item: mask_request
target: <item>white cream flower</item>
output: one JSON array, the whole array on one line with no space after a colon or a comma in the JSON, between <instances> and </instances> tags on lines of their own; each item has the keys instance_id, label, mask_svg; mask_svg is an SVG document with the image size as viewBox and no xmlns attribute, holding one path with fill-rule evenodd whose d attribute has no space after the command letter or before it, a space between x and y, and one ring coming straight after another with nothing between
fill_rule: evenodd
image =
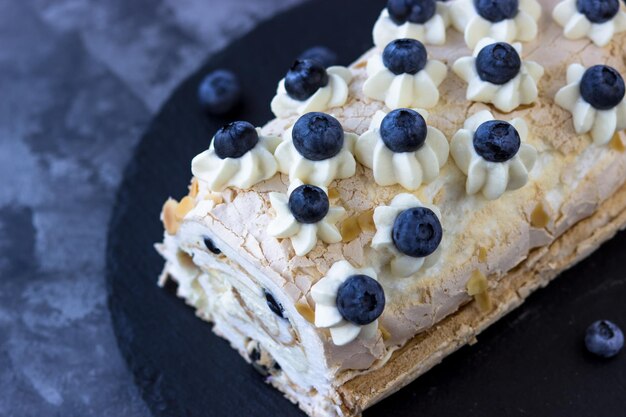
<instances>
[{"instance_id":1,"label":"white cream flower","mask_svg":"<svg viewBox=\"0 0 626 417\"><path fill-rule=\"evenodd\" d=\"M471 48L474 48L480 40L486 37L500 41L510 43L517 41L524 42L534 40L538 32L538 27L537 23L541 15L541 5L535 0L519 0L519 9L514 18L502 20L494 23L481 16L477 11L474 4L474 0L456 0L451 2L449 9L450 19L455 29L464 34L466 44Z\"/></svg>"},{"instance_id":2,"label":"white cream flower","mask_svg":"<svg viewBox=\"0 0 626 417\"><path fill-rule=\"evenodd\" d=\"M525 142L528 136L528 126L522 118L516 118L510 122L519 135L521 144L517 153L511 158L503 162L490 162L478 154L474 146L474 135L476 131L483 123L494 120L493 115L488 111L484 110L467 119L464 125L454 136L451 142L451 154L460 170L467 176L466 191L469 195L475 194L481 191L486 199L493 200L498 198L508 190L515 190L524 186L529 181L529 173L535 165L537 158L537 152L535 148Z\"/></svg>"},{"instance_id":3,"label":"white cream flower","mask_svg":"<svg viewBox=\"0 0 626 417\"><path fill-rule=\"evenodd\" d=\"M259 140L255 147L239 158L228 158L222 159L217 156L214 147L214 140L208 149L192 159L192 172L195 177L206 183L209 189L214 192L220 192L229 187L235 187L241 189L247 189L260 182L274 176L277 171L277 163L274 157L273 153L280 142L280 138L261 135L261 130L257 128Z\"/></svg>"},{"instance_id":4,"label":"white cream flower","mask_svg":"<svg viewBox=\"0 0 626 417\"><path fill-rule=\"evenodd\" d=\"M446 41L446 29L449 25L448 12L448 6L445 2L437 1L437 7L435 15L423 24L413 23L408 21L404 24L398 25L391 19L387 8L384 9L375 24L373 31L374 42L376 46L383 47L393 40L406 38L418 40L426 44L435 45L443 45Z\"/></svg>"},{"instance_id":5,"label":"white cream flower","mask_svg":"<svg viewBox=\"0 0 626 417\"><path fill-rule=\"evenodd\" d=\"M595 108L582 97L580 91L580 82L586 70L581 64L572 64L568 67L567 74L567 85L559 90L555 97L555 101L558 105L572 113L574 128L577 134L582 134L589 133L596 144L601 145L607 144L612 138L616 131L626 129L626 99L622 99L618 105L608 110L600 110Z\"/></svg>"},{"instance_id":6,"label":"white cream flower","mask_svg":"<svg viewBox=\"0 0 626 417\"><path fill-rule=\"evenodd\" d=\"M600 47L606 46L611 40L615 34L626 30L626 14L621 8L612 19L602 23L595 23L591 21L582 13L577 9L577 0L563 0L553 9L553 17L556 22L564 28L564 36L569 39L575 40L587 37L595 44Z\"/></svg>"},{"instance_id":7,"label":"white cream flower","mask_svg":"<svg viewBox=\"0 0 626 417\"><path fill-rule=\"evenodd\" d=\"M315 310L315 325L319 328L329 328L333 343L338 346L342 346L351 342L360 337L364 339L372 339L378 332L378 319L366 325L359 325L346 320L341 314L337 306L337 296L340 286L349 278L356 275L364 275L376 280L378 275L372 268L356 269L348 261L338 261L329 270L326 275L311 288L311 296L316 303Z\"/></svg>"},{"instance_id":8,"label":"white cream flower","mask_svg":"<svg viewBox=\"0 0 626 417\"><path fill-rule=\"evenodd\" d=\"M334 66L327 69L329 80L328 84L324 87L318 89L311 97L304 101L297 100L289 96L285 87L285 81L283 78L279 83L277 92L271 103L271 108L276 117L283 118L295 115L301 115L310 112L322 112L332 108L342 106L347 102L349 95L349 85L352 79L352 72L347 68L338 66Z\"/></svg>"},{"instance_id":9,"label":"white cream flower","mask_svg":"<svg viewBox=\"0 0 626 417\"><path fill-rule=\"evenodd\" d=\"M499 85L481 79L476 66L477 56L483 48L497 42L492 39L487 38L480 41L477 45L472 56L459 58L453 65L453 71L462 79L468 83L466 98L472 101L486 103L490 103L503 112L510 112L520 106L533 103L538 97L538 83L544 73L543 67L534 61L522 61L519 73L506 83ZM521 57L522 49L521 44L517 43L511 45Z\"/></svg>"},{"instance_id":10,"label":"white cream flower","mask_svg":"<svg viewBox=\"0 0 626 417\"><path fill-rule=\"evenodd\" d=\"M441 246L428 256L422 257L415 257L404 254L397 247L393 239L393 231L396 220L400 214L406 210L414 208L423 207L430 209L436 216L440 223L441 215L440 210L436 207L431 205L423 204L418 198L411 194L405 193L396 195L389 206L381 206L376 208L374 212L374 222L377 230L372 242L372 247L388 259L386 260L390 265L391 272L394 276L403 278L411 276L423 269L426 269L436 264L440 257L441 253Z\"/></svg>"},{"instance_id":11,"label":"white cream flower","mask_svg":"<svg viewBox=\"0 0 626 417\"><path fill-rule=\"evenodd\" d=\"M381 54L376 54L368 60L367 71L368 77L363 87L364 94L371 99L383 101L389 109L406 108L432 108L438 103L440 95L437 87L442 83L447 74L447 66L438 60L428 60L424 68L415 74L395 74L385 67Z\"/></svg>"},{"instance_id":12,"label":"white cream flower","mask_svg":"<svg viewBox=\"0 0 626 417\"><path fill-rule=\"evenodd\" d=\"M382 122L387 113L379 110L372 119L369 130L360 136L355 147L355 155L360 163L373 170L374 179L379 186L390 186L398 183L408 190L417 190L423 182L428 183L432 181L439 175L440 169L448 159L449 151L449 144L442 132L431 126L427 127L426 141L418 150L411 152L394 152L386 146L381 137L380 128ZM425 110L415 109L426 121L429 115Z\"/></svg>"}]
</instances>

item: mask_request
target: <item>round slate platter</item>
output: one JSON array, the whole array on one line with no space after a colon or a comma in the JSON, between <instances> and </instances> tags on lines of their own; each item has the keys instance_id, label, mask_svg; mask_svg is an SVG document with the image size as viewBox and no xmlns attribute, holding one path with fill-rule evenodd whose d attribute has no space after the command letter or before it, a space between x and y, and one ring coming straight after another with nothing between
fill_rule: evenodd
<instances>
[{"instance_id":1,"label":"round slate platter","mask_svg":"<svg viewBox=\"0 0 626 417\"><path fill-rule=\"evenodd\" d=\"M302 416L301 412L262 380L225 341L212 334L210 325L196 318L193 311L174 295L175 288L159 289L156 284L163 262L151 246L163 236L158 215L167 196L182 197L190 178L190 159L208 146L210 137L222 123L237 118L261 125L271 118L269 105L277 83L294 58L305 49L316 44L330 45L346 65L370 48L372 26L385 1L323 0L310 2L268 21L218 54L179 87L150 126L128 167L110 226L107 275L110 307L119 344L146 402L155 416L189 417L279 417ZM598 360L585 352L582 340L586 325L599 318L609 318L626 327L626 274L623 266L626 238L622 233L587 260L563 275L554 284L532 296L526 304L481 334L476 345L463 348L413 384L365 412L365 416L477 416L626 416L623 400L626 393L626 352L610 361ZM239 74L245 94L243 105L227 118L209 118L198 109L195 92L202 75L215 68L229 68Z\"/></svg>"}]
</instances>

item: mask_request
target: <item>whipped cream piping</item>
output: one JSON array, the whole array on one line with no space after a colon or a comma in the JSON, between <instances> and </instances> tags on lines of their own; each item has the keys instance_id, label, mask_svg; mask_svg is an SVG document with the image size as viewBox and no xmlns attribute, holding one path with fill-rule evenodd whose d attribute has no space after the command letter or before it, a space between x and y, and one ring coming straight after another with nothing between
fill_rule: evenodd
<instances>
[{"instance_id":1,"label":"whipped cream piping","mask_svg":"<svg viewBox=\"0 0 626 417\"><path fill-rule=\"evenodd\" d=\"M399 26L391 19L387 8L384 9L375 24L373 31L373 35L375 46L384 47L393 40L406 38L418 40L426 44L435 45L443 45L446 41L446 29L449 25L448 12L448 6L445 2L437 1L437 13L429 20L422 24L407 22Z\"/></svg>"},{"instance_id":2,"label":"whipped cream piping","mask_svg":"<svg viewBox=\"0 0 626 417\"><path fill-rule=\"evenodd\" d=\"M286 91L284 78L279 83L277 92L271 103L271 108L276 117L283 118L295 115L301 115L310 112L323 112L331 108L343 106L347 101L349 96L349 85L352 79L352 73L348 68L337 66L333 66L326 70L329 78L329 82L327 86L319 89L311 97L304 101L294 100Z\"/></svg>"},{"instance_id":3,"label":"whipped cream piping","mask_svg":"<svg viewBox=\"0 0 626 417\"><path fill-rule=\"evenodd\" d=\"M456 0L451 2L449 9L449 16L452 24L458 31L464 34L465 42L470 48L474 48L480 40L486 37L509 43L516 41L530 41L536 38L538 31L538 27L537 23L541 15L541 5L535 0L519 0L519 10L515 17L511 19L507 19L494 23L489 21L478 14L474 5L474 0Z\"/></svg>"},{"instance_id":4,"label":"whipped cream piping","mask_svg":"<svg viewBox=\"0 0 626 417\"><path fill-rule=\"evenodd\" d=\"M555 101L558 105L567 110L572 114L573 122L576 133L581 134L589 133L595 144L602 145L609 143L616 131L626 129L626 97L618 105L611 109L603 110L596 109L592 105L585 101L580 92L580 82L585 72L585 68L579 64L572 64L568 67L567 74L567 85L559 90L555 97Z\"/></svg>"},{"instance_id":5,"label":"whipped cream piping","mask_svg":"<svg viewBox=\"0 0 626 417\"><path fill-rule=\"evenodd\" d=\"M523 119L517 118L510 122L517 131L522 142L519 150L515 156L506 162L491 162L486 160L476 152L473 142L475 132L482 123L495 119L489 111L484 110L467 119L464 125L454 136L451 142L451 154L460 170L467 176L466 189L467 194L472 195L481 191L485 198L489 200L496 200L508 190L515 190L524 186L529 181L529 173L535 165L537 158L537 152L535 148L525 142L528 136L528 127Z\"/></svg>"},{"instance_id":6,"label":"whipped cream piping","mask_svg":"<svg viewBox=\"0 0 626 417\"><path fill-rule=\"evenodd\" d=\"M229 187L233 187L241 189L247 189L260 182L274 176L277 171L277 163L274 157L273 153L280 142L279 138L261 135L261 129L256 128L259 135L259 141L255 147L239 158L228 158L222 159L217 156L212 142L208 150L198 155L192 160L191 169L194 176L206 183L209 189L214 192L220 192Z\"/></svg>"},{"instance_id":7,"label":"whipped cream piping","mask_svg":"<svg viewBox=\"0 0 626 417\"><path fill-rule=\"evenodd\" d=\"M494 84L487 81L483 81L478 74L476 67L476 58L479 52L485 47L497 41L487 38L480 41L477 45L472 56L459 58L453 65L453 71L462 79L468 83L466 98L472 101L493 104L497 109L508 113L520 106L530 104L536 101L538 97L538 83L544 73L543 67L534 61L523 61L518 75L506 83L501 85ZM513 47L521 57L522 49L521 43L514 43Z\"/></svg>"},{"instance_id":8,"label":"whipped cream piping","mask_svg":"<svg viewBox=\"0 0 626 417\"><path fill-rule=\"evenodd\" d=\"M338 346L342 346L351 342L360 337L366 339L370 339L376 336L378 332L378 320L362 326L349 322L343 318L337 307L337 296L338 290L342 283L351 276L356 275L366 275L377 280L377 274L372 268L356 269L348 261L341 261L334 263L325 276L311 288L311 296L316 303L315 310L315 326L319 328L329 328L333 343Z\"/></svg>"},{"instance_id":9,"label":"whipped cream piping","mask_svg":"<svg viewBox=\"0 0 626 417\"><path fill-rule=\"evenodd\" d=\"M556 22L564 28L564 36L569 39L575 40L587 37L596 45L602 47L608 45L615 34L626 30L626 14L621 8L621 1L619 12L610 20L603 23L596 23L592 22L583 14L577 10L576 0L563 0L553 9L553 17Z\"/></svg>"},{"instance_id":10,"label":"whipped cream piping","mask_svg":"<svg viewBox=\"0 0 626 417\"><path fill-rule=\"evenodd\" d=\"M374 179L378 185L387 186L399 184L408 190L417 190L423 182L428 183L434 180L439 174L441 168L448 159L449 151L449 144L442 132L435 128L428 126L426 141L421 148L413 152L395 153L384 144L380 134L380 125L387 113L379 110L372 119L369 130L360 136L355 147L355 155L360 163L373 170ZM425 110L415 109L427 121L428 114Z\"/></svg>"}]
</instances>

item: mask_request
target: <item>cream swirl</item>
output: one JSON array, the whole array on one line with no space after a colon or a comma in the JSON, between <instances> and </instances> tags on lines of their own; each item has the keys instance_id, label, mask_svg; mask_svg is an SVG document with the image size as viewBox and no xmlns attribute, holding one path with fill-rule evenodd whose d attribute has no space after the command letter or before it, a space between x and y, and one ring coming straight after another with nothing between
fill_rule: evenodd
<instances>
[{"instance_id":1,"label":"cream swirl","mask_svg":"<svg viewBox=\"0 0 626 417\"><path fill-rule=\"evenodd\" d=\"M442 83L447 74L447 66L438 60L428 60L424 68L415 74L395 74L385 67L381 54L376 54L368 60L367 69L368 77L363 87L363 91L366 96L372 99L384 102L389 109L406 108L432 108L438 103L440 95L437 87Z\"/></svg>"},{"instance_id":2,"label":"cream swirl","mask_svg":"<svg viewBox=\"0 0 626 417\"><path fill-rule=\"evenodd\" d=\"M373 268L368 268L360 269L354 268L347 260L334 263L323 278L311 287L311 296L315 302L315 326L319 328L328 328L330 332L333 343L338 346L343 346L355 340L360 337L364 339L371 339L377 335L378 331L378 319L366 325L359 325L346 320L341 314L337 306L337 295L340 287L349 277L357 275L365 275L375 280L377 279L377 275Z\"/></svg>"},{"instance_id":3,"label":"cream swirl","mask_svg":"<svg viewBox=\"0 0 626 417\"><path fill-rule=\"evenodd\" d=\"M397 248L393 238L393 230L396 220L400 214L406 210L420 207L424 207L430 209L440 221L441 217L440 210L435 206L423 204L418 198L411 194L403 193L394 197L389 206L381 206L376 208L374 212L374 221L377 231L373 238L371 245L374 249L382 255L384 264L389 264L392 276L403 278L412 276L421 270L428 268L436 264L440 257L441 253L441 246L428 256L422 257L414 257L403 253Z\"/></svg>"},{"instance_id":4,"label":"cream swirl","mask_svg":"<svg viewBox=\"0 0 626 417\"><path fill-rule=\"evenodd\" d=\"M280 142L279 138L261 135L261 129L256 129L259 136L258 143L241 157L220 159L214 149L215 140L213 140L208 150L194 157L191 165L191 169L194 176L205 183L212 192L220 192L230 187L235 187L241 189L247 189L260 182L270 178L277 173L277 163L273 153Z\"/></svg>"},{"instance_id":5,"label":"cream swirl","mask_svg":"<svg viewBox=\"0 0 626 417\"><path fill-rule=\"evenodd\" d=\"M272 111L276 117L283 118L295 115L301 115L310 112L325 111L331 108L343 106L347 102L349 95L349 84L352 79L352 73L348 68L337 66L327 68L328 78L328 84L324 87L320 88L310 97L304 101L297 100L289 96L285 87L285 81L283 78L279 83L277 92L271 103L271 107Z\"/></svg>"},{"instance_id":6,"label":"cream swirl","mask_svg":"<svg viewBox=\"0 0 626 417\"><path fill-rule=\"evenodd\" d=\"M446 29L449 25L448 12L447 13L448 6L445 2L437 1L437 7L435 15L422 24L414 23L408 21L400 25L397 24L391 19L387 8L384 9L375 24L373 31L374 42L376 46L383 47L393 40L406 38L418 40L426 44L437 45L443 45L446 41Z\"/></svg>"},{"instance_id":7,"label":"cream swirl","mask_svg":"<svg viewBox=\"0 0 626 417\"><path fill-rule=\"evenodd\" d=\"M601 23L595 23L589 20L587 16L579 11L577 7L577 0L563 0L553 9L553 17L556 22L564 28L564 36L569 39L575 40L587 37L595 44L600 47L607 46L615 34L626 30L626 13L622 10L618 10L617 14L609 20Z\"/></svg>"},{"instance_id":8,"label":"cream swirl","mask_svg":"<svg viewBox=\"0 0 626 417\"><path fill-rule=\"evenodd\" d=\"M479 14L476 9L474 0L454 0L449 7L449 14L451 22L458 31L464 34L465 42L470 48L474 48L480 40L486 37L509 43L517 41L531 41L537 36L538 30L538 21L541 15L541 5L535 0L519 0L519 9L513 18L501 20L497 22L492 22L486 19Z\"/></svg>"},{"instance_id":9,"label":"cream swirl","mask_svg":"<svg viewBox=\"0 0 626 417\"><path fill-rule=\"evenodd\" d=\"M535 165L537 158L537 152L535 148L525 142L528 136L528 127L524 120L520 118L513 119L510 124L514 127L518 134L521 142L519 149L513 157L503 162L490 162L477 153L474 144L474 137L477 129L484 123L495 119L489 111L485 110L479 112L466 120L464 127L455 134L451 142L451 154L460 170L467 176L466 187L467 194L472 195L481 191L485 198L489 200L496 200L508 190L515 190L524 186L529 181L529 173Z\"/></svg>"},{"instance_id":10,"label":"cream swirl","mask_svg":"<svg viewBox=\"0 0 626 417\"><path fill-rule=\"evenodd\" d=\"M567 85L558 91L555 97L555 101L558 105L567 110L572 114L573 122L576 133L581 134L589 133L595 143L599 145L605 145L611 140L616 131L626 129L626 98L623 98L617 105L612 108L604 110L596 109L582 97L580 87L582 78L586 70L581 64L572 64L568 67L567 74Z\"/></svg>"},{"instance_id":11,"label":"cream swirl","mask_svg":"<svg viewBox=\"0 0 626 417\"><path fill-rule=\"evenodd\" d=\"M486 46L496 43L494 39L485 38L478 43L472 56L459 58L453 65L453 71L462 79L468 83L466 98L472 101L492 104L498 109L504 112L510 112L520 106L533 103L538 97L538 83L544 73L543 67L534 61L522 61L520 70L517 75L504 84L495 84L481 79L477 69L477 56ZM521 57L522 48L520 43L511 45Z\"/></svg>"},{"instance_id":12,"label":"cream swirl","mask_svg":"<svg viewBox=\"0 0 626 417\"><path fill-rule=\"evenodd\" d=\"M434 127L428 126L424 144L417 151L407 152L395 152L385 145L382 139L380 130L381 124L387 113L379 110L373 117L368 131L360 136L355 147L355 156L360 163L372 170L376 183L381 186L388 186L399 184L408 190L417 190L423 182L428 183L432 181L439 175L440 169L448 159L449 149L449 144L443 133ZM415 109L426 120L429 116L425 110Z\"/></svg>"}]
</instances>

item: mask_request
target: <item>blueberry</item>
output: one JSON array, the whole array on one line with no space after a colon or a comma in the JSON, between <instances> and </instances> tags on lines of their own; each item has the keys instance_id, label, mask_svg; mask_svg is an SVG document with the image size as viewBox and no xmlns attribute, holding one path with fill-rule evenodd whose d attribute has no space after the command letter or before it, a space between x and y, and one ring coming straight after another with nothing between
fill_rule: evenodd
<instances>
[{"instance_id":1,"label":"blueberry","mask_svg":"<svg viewBox=\"0 0 626 417\"><path fill-rule=\"evenodd\" d=\"M580 92L584 100L590 104L595 108L601 110L607 110L613 108L621 102L625 94L625 84L623 78L614 68L603 65L597 65L587 69L582 78L580 84Z\"/></svg>"},{"instance_id":2,"label":"blueberry","mask_svg":"<svg viewBox=\"0 0 626 417\"><path fill-rule=\"evenodd\" d=\"M291 212L294 217L299 223L312 224L319 222L326 216L329 210L329 199L325 192L320 188L312 185L303 185L296 188L290 195L288 204Z\"/></svg>"},{"instance_id":3,"label":"blueberry","mask_svg":"<svg viewBox=\"0 0 626 417\"><path fill-rule=\"evenodd\" d=\"M420 114L413 110L409 109L397 109L386 115L381 124L380 132L382 140L389 149L396 153L411 152L415 151L421 148L425 142L427 134L427 128L425 120Z\"/></svg>"},{"instance_id":4,"label":"blueberry","mask_svg":"<svg viewBox=\"0 0 626 417\"><path fill-rule=\"evenodd\" d=\"M326 160L335 156L342 150L344 143L344 132L342 127L338 120L328 114L316 112L304 114L296 123L293 128L292 135L293 144L298 152L305 158L309 160L316 161Z\"/></svg>"},{"instance_id":5,"label":"blueberry","mask_svg":"<svg viewBox=\"0 0 626 417\"><path fill-rule=\"evenodd\" d=\"M474 148L479 155L487 161L496 163L508 161L516 155L520 147L521 143L520 137L516 129L508 122L496 120L491 120L480 125L474 134L473 143Z\"/></svg>"},{"instance_id":6,"label":"blueberry","mask_svg":"<svg viewBox=\"0 0 626 417\"><path fill-rule=\"evenodd\" d=\"M615 324L607 320L595 321L587 330L585 338L585 345L590 352L596 355L606 358L612 357L618 354L624 345L624 336L622 330Z\"/></svg>"},{"instance_id":7,"label":"blueberry","mask_svg":"<svg viewBox=\"0 0 626 417\"><path fill-rule=\"evenodd\" d=\"M501 85L506 83L514 78L519 73L521 66L521 59L517 51L509 44L502 42L498 42L484 47L479 53L476 59L476 69L481 80L494 84Z\"/></svg>"},{"instance_id":8,"label":"blueberry","mask_svg":"<svg viewBox=\"0 0 626 417\"><path fill-rule=\"evenodd\" d=\"M259 140L259 137L256 128L248 122L238 121L229 124L219 129L214 138L214 148L217 155L220 159L233 158L239 158L255 147Z\"/></svg>"},{"instance_id":9,"label":"blueberry","mask_svg":"<svg viewBox=\"0 0 626 417\"><path fill-rule=\"evenodd\" d=\"M324 65L315 60L306 59L304 60L296 60L288 72L285 78L285 87L288 94L291 98L301 101L305 101L321 88L326 87L329 82L329 77Z\"/></svg>"},{"instance_id":10,"label":"blueberry","mask_svg":"<svg viewBox=\"0 0 626 417\"><path fill-rule=\"evenodd\" d=\"M619 0L577 0L576 5L577 9L581 14L585 15L588 20L593 23L604 23L614 18L619 11Z\"/></svg>"},{"instance_id":11,"label":"blueberry","mask_svg":"<svg viewBox=\"0 0 626 417\"><path fill-rule=\"evenodd\" d=\"M317 46L309 49L305 51L299 56L298 60L313 60L319 63L325 67L329 67L338 64L338 57L336 53L330 49L324 46Z\"/></svg>"},{"instance_id":12,"label":"blueberry","mask_svg":"<svg viewBox=\"0 0 626 417\"><path fill-rule=\"evenodd\" d=\"M402 253L409 256L420 258L425 257L435 252L441 242L443 233L440 221L433 211L424 207L414 207L401 212L394 222L392 233L393 242L397 249Z\"/></svg>"},{"instance_id":13,"label":"blueberry","mask_svg":"<svg viewBox=\"0 0 626 417\"><path fill-rule=\"evenodd\" d=\"M383 312L385 305L385 296L383 288L377 281L370 277L365 275L354 275L347 278L338 289L336 301L337 307L342 317L349 322L359 325L366 325L375 321Z\"/></svg>"},{"instance_id":14,"label":"blueberry","mask_svg":"<svg viewBox=\"0 0 626 417\"><path fill-rule=\"evenodd\" d=\"M474 0L474 5L476 10L479 15L490 22L495 23L508 19L513 19L517 14L519 10L519 0Z\"/></svg>"},{"instance_id":15,"label":"blueberry","mask_svg":"<svg viewBox=\"0 0 626 417\"><path fill-rule=\"evenodd\" d=\"M387 7L390 17L395 24L401 25L407 22L422 24L431 19L436 13L436 0L388 0Z\"/></svg>"},{"instance_id":16,"label":"blueberry","mask_svg":"<svg viewBox=\"0 0 626 417\"><path fill-rule=\"evenodd\" d=\"M204 243L207 249L214 254L218 255L222 253L220 249L216 247L213 241L209 237L205 237L204 239Z\"/></svg>"},{"instance_id":17,"label":"blueberry","mask_svg":"<svg viewBox=\"0 0 626 417\"><path fill-rule=\"evenodd\" d=\"M281 318L285 318L284 314L284 310L283 306L279 303L278 303L274 297L268 290L264 290L264 292L267 304L271 311L275 314Z\"/></svg>"},{"instance_id":18,"label":"blueberry","mask_svg":"<svg viewBox=\"0 0 626 417\"><path fill-rule=\"evenodd\" d=\"M202 81L198 90L198 99L203 108L210 113L220 115L230 112L240 100L241 96L241 89L240 84L235 74L230 71L224 70L217 70L207 75Z\"/></svg>"},{"instance_id":19,"label":"blueberry","mask_svg":"<svg viewBox=\"0 0 626 417\"><path fill-rule=\"evenodd\" d=\"M386 68L396 75L405 74L416 74L424 68L427 62L427 53L423 44L417 40L411 39L399 39L393 41L386 46L383 53L383 62Z\"/></svg>"}]
</instances>

